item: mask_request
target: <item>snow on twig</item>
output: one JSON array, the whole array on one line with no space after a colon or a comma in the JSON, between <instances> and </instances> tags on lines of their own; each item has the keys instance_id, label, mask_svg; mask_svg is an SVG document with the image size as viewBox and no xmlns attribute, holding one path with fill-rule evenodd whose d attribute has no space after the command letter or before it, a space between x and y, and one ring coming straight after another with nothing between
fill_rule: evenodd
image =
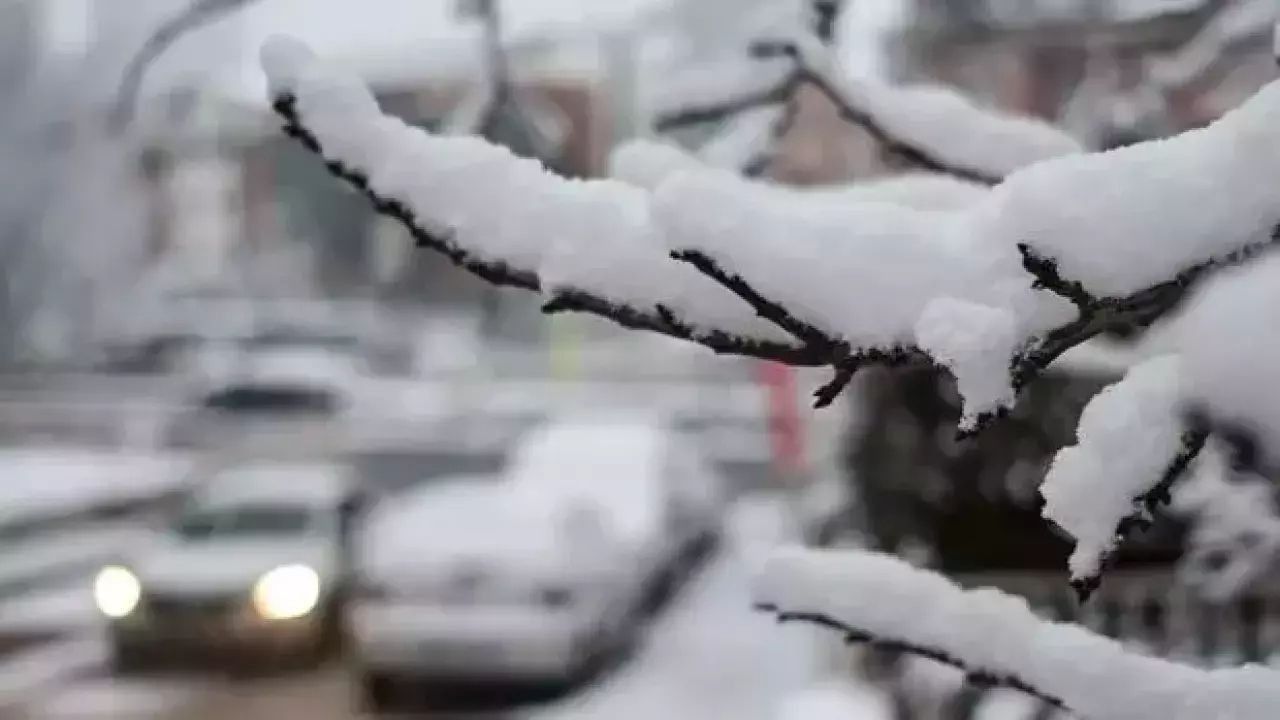
<instances>
[{"instance_id":1,"label":"snow on twig","mask_svg":"<svg viewBox=\"0 0 1280 720\"><path fill-rule=\"evenodd\" d=\"M1229 150L1242 141L1265 143L1264 122L1280 94L1274 85L1210 128L1105 154L1058 157L1020 171L993 189L938 203L939 210L871 196L790 192L709 168L677 151L653 152L633 147L635 182L567 180L474 138L435 138L382 114L365 88L331 73L307 55L281 62L279 45L266 53L276 104L294 134L326 157L332 170L371 193L379 208L409 225L422 242L490 281L540 290L552 301L549 310L576 309L614 317L623 324L696 340L717 350L838 369L834 381L819 392L819 402L828 402L859 364L926 360L944 365L956 376L966 404L962 431L973 432L1008 409L1021 389L1062 352L1112 327L1146 323L1170 310L1188 285L1209 269L1250 256L1269 242L1279 211L1266 191L1267 154ZM1201 201L1208 186L1219 199L1211 208ZM1076 308L1058 297L1068 286ZM697 263L673 263L668 254Z\"/></svg>"},{"instance_id":2,"label":"snow on twig","mask_svg":"<svg viewBox=\"0 0 1280 720\"><path fill-rule=\"evenodd\" d=\"M1203 448L1207 437L1201 428L1188 429L1184 421L1182 381L1179 361L1176 355L1162 355L1130 368L1124 379L1103 390L1085 406L1077 432L1077 443L1058 452L1040 491L1046 502L1042 514L1075 538L1076 546L1069 560L1072 584L1083 601L1100 586L1103 570L1123 540L1134 531L1149 528L1155 509L1170 502L1172 487Z\"/></svg>"},{"instance_id":3,"label":"snow on twig","mask_svg":"<svg viewBox=\"0 0 1280 720\"><path fill-rule=\"evenodd\" d=\"M756 605L784 620L814 623L835 630L849 639L922 657L960 669L972 683L1020 691L1085 720L1262 720L1273 717L1280 702L1280 678L1275 671L1257 666L1217 670L1202 670L1129 651L1116 641L1092 633L1078 625L1046 621L1036 616L1023 600L989 588L965 590L938 574L915 568L893 556L868 552L789 548L775 552L756 580Z\"/></svg>"},{"instance_id":4,"label":"snow on twig","mask_svg":"<svg viewBox=\"0 0 1280 720\"><path fill-rule=\"evenodd\" d=\"M986 185L997 185L1008 173L1033 162L1083 150L1078 142L1044 123L1032 119L1006 115L975 105L954 91L939 87L892 87L871 79L855 78L836 65L833 48L813 36L793 40L763 40L753 43L749 52L757 59L784 59L793 64L790 72L762 87L706 103L694 103L660 115L654 123L659 133L692 124L725 120L745 111L772 105L792 104L799 88L808 85L818 90L835 106L842 119L864 130L889 153L915 167ZM775 140L786 132L786 120L781 120L773 135Z\"/></svg>"},{"instance_id":5,"label":"snow on twig","mask_svg":"<svg viewBox=\"0 0 1280 720\"><path fill-rule=\"evenodd\" d=\"M574 310L601 315L627 327L651 330L704 345L717 352L755 356L797 365L821 365L827 360L810 349L796 346L737 308L737 302L691 271L665 260L657 246L648 251L642 246L647 234L646 208L632 203L631 226L592 227L593 199L608 211L611 200L626 202L644 199L639 190L610 181L579 184L549 175L533 161L524 161L473 138L435 139L381 114L366 89L314 66L306 50L286 42L264 52L273 77L273 107L285 122L285 131L323 159L330 172L367 195L378 211L406 225L420 246L437 251L456 265L492 283L548 293L547 312ZM412 191L424 185L443 191L446 178L416 177L405 155L428 164L433 160L461 171L468 163L495 171L495 177L525 182L524 190L533 190L523 220L544 220L551 230L560 229L579 241L551 248L531 246L528 241L538 230L501 223L484 228L499 235L491 246L476 243L482 232L467 233L431 214L457 214L463 226L495 221L490 208L471 203L447 204ZM579 287L572 280L583 279L584 269L618 276L629 271L673 296L654 300L642 292L626 297L609 296L618 287ZM580 244L594 240L593 231L623 235L613 243ZM465 198L471 187L455 188L454 199ZM389 161L382 166L367 161L376 158ZM583 198L569 194L580 187Z\"/></svg>"},{"instance_id":6,"label":"snow on twig","mask_svg":"<svg viewBox=\"0 0 1280 720\"><path fill-rule=\"evenodd\" d=\"M1187 300L1187 308L1178 319L1173 333L1183 364L1186 392L1193 422L1212 433L1226 451L1233 470L1275 477L1280 465L1280 409L1268 389L1280 386L1280 339L1269 329L1275 327L1280 300L1280 253L1272 253L1252 263L1217 273Z\"/></svg>"}]
</instances>

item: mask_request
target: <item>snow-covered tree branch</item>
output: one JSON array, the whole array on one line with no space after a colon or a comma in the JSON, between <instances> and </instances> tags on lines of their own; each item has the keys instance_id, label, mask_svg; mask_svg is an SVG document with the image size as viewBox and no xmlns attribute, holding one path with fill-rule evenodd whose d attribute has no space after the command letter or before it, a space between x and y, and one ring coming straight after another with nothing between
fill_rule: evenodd
<instances>
[{"instance_id":1,"label":"snow-covered tree branch","mask_svg":"<svg viewBox=\"0 0 1280 720\"><path fill-rule=\"evenodd\" d=\"M848 640L902 651L959 668L975 683L1022 691L1081 718L1139 720L1261 720L1274 717L1280 702L1280 689L1274 671L1258 666L1203 670L1127 650L1119 642L1091 633L1078 625L1044 621L1031 612L1024 600L989 589L966 590L934 573L920 570L893 556L857 551L791 549L774 554L759 576L754 601L783 620L817 623L844 633Z\"/></svg>"},{"instance_id":2,"label":"snow-covered tree branch","mask_svg":"<svg viewBox=\"0 0 1280 720\"><path fill-rule=\"evenodd\" d=\"M1049 125L980 109L951 90L888 87L849 74L819 40L802 38L757 46L758 53L792 64L779 83L747 97L683 110L692 119L786 101L797 82L812 85L885 146L932 174L824 190L792 190L719 169L666 144L636 141L616 150L609 179L569 180L476 138L432 136L382 112L368 90L291 40L275 39L262 51L273 105L287 132L323 159L332 174L368 196L378 211L401 222L421 245L491 283L539 292L546 312L582 311L733 354L833 370L832 381L817 391L817 405L830 404L862 366L933 364L953 374L963 405L959 435L978 433L1017 405L1019 393L1064 353L1106 332L1166 324L1168 346L1088 403L1072 446L1060 451L1042 488L1045 516L1077 541L1069 564L1074 587L1086 598L1125 537L1147 525L1210 441L1228 445L1236 466L1264 472L1280 468L1280 407L1256 389L1280 384L1280 345L1258 333L1280 302L1280 257L1268 252L1280 239L1279 163L1274 126L1280 110L1280 81L1206 128L1102 153L1088 153ZM1131 653L1078 627L1042 622L1023 603L990 591L963 591L940 577L872 553L781 553L765 571L758 601L784 619L818 622L862 641L952 664L977 683L1016 689L1085 718L1270 718L1280 704L1275 675L1257 667L1207 672Z\"/></svg>"},{"instance_id":3,"label":"snow-covered tree branch","mask_svg":"<svg viewBox=\"0 0 1280 720\"><path fill-rule=\"evenodd\" d=\"M1078 142L1053 127L1033 119L1008 115L978 106L954 90L938 86L894 87L872 78L857 77L838 65L835 53L815 35L802 34L793 39L758 41L749 48L756 60L789 64L789 69L767 86L724 97L688 104L660 115L655 124L660 131L691 124L721 120L748 110L793 102L798 89L807 86L815 88L834 105L842 119L866 132L888 152L914 167L985 185L996 185L1010 172L1029 163L1082 151Z\"/></svg>"}]
</instances>

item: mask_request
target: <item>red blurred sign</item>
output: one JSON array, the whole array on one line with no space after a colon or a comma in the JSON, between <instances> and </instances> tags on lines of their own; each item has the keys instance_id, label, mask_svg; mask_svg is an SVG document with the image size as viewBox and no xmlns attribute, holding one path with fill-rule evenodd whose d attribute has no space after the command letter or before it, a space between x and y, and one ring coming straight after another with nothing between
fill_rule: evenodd
<instances>
[{"instance_id":1,"label":"red blurred sign","mask_svg":"<svg viewBox=\"0 0 1280 720\"><path fill-rule=\"evenodd\" d=\"M805 455L804 450L803 424L797 394L795 372L792 367L777 362L763 362L758 365L758 377L766 392L774 463L781 476L788 479L799 477L804 468Z\"/></svg>"}]
</instances>

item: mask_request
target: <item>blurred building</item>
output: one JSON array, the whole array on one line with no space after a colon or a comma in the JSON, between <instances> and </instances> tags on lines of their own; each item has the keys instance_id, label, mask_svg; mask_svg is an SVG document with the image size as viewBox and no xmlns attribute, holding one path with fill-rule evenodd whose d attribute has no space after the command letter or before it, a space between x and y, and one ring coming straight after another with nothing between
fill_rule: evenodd
<instances>
[{"instance_id":1,"label":"blurred building","mask_svg":"<svg viewBox=\"0 0 1280 720\"><path fill-rule=\"evenodd\" d=\"M180 72L197 50L179 45L163 79L148 84L139 121L153 141L149 165L160 189L153 225L171 259L195 271L235 274L261 270L258 253L306 255L309 277L289 279L320 295L369 297L462 312L481 307L509 334L539 338L546 323L526 297L514 302L431 253L415 252L405 230L374 213L366 200L333 180L318 160L278 132L278 123L267 109L264 84L252 49L272 33L285 31L305 39L322 54L366 79L387 110L415 124L440 132L485 130L523 154L546 155L529 145L508 106L484 119L484 46L479 23L452 14L450 2L413 3L387 2L333 5L318 14L311 3L275 2L252 7L229 24L202 30L236 35L228 43L237 53L209 53L215 70L202 76ZM502 3L506 46L522 112L554 145L549 164L571 175L592 175L602 168L608 149L622 136L635 132L633 31L650 2L634 0L608 12L590 6L575 15L567 3ZM282 279L268 276L259 285L278 288ZM364 35L349 28L379 29Z\"/></svg>"},{"instance_id":2,"label":"blurred building","mask_svg":"<svg viewBox=\"0 0 1280 720\"><path fill-rule=\"evenodd\" d=\"M1099 147L1123 141L1124 134L1161 134L1204 123L1235 105L1272 77L1269 40L1275 5L1251 0L1118 0L956 3L945 0L917 0L915 20L903 35L906 78L926 77L956 85L988 103L1063 122L1089 143ZM1152 65L1195 49L1195 45L1205 46L1195 53L1208 59L1183 58L1182 77L1154 77ZM1253 18L1223 19L1248 5ZM1232 35L1215 43L1214 34ZM1252 28L1229 27L1252 22Z\"/></svg>"}]
</instances>

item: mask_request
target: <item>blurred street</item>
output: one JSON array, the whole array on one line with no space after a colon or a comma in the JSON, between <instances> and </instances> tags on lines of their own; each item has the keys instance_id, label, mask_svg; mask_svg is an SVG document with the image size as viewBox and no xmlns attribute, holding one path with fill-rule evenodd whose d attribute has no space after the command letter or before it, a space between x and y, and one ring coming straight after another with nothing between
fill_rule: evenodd
<instances>
[{"instance_id":1,"label":"blurred street","mask_svg":"<svg viewBox=\"0 0 1280 720\"><path fill-rule=\"evenodd\" d=\"M732 510L729 541L660 614L636 655L608 672L600 683L544 704L501 713L501 717L535 720L646 720L658 714L678 720L699 720L722 712L746 720L771 717L777 701L809 680L815 658L805 632L790 628L783 632L770 618L751 611L746 602L749 572L774 543L795 535L780 497L765 494L743 497ZM24 704L27 717L54 720L213 720L217 719L268 720L289 717L341 720L362 717L352 710L352 691L345 669L337 665L297 675L263 679L171 674L134 678L111 677L102 665L106 650L88 630L75 646L67 642L66 651L84 653L84 678L47 688L45 695ZM85 589L84 604L91 604Z\"/></svg>"}]
</instances>

